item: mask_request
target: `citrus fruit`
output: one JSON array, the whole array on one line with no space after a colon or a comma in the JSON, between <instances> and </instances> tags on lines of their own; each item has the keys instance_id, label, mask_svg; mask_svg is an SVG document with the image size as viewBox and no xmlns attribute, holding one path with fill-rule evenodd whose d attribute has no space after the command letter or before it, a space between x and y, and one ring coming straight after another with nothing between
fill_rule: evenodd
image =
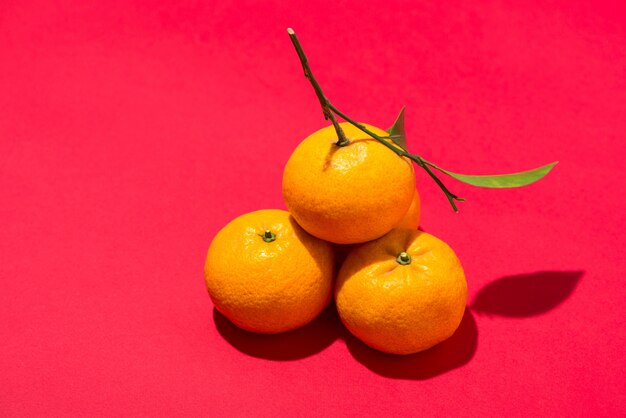
<instances>
[{"instance_id":1,"label":"citrus fruit","mask_svg":"<svg viewBox=\"0 0 626 418\"><path fill-rule=\"evenodd\" d=\"M396 226L396 228L403 228L418 229L420 222L420 200L418 192L416 191L410 206L407 212ZM335 260L337 265L340 266L350 252L357 244L334 244L333 246L335 254Z\"/></svg>"},{"instance_id":2,"label":"citrus fruit","mask_svg":"<svg viewBox=\"0 0 626 418\"><path fill-rule=\"evenodd\" d=\"M409 208L404 216L396 226L396 228L402 228L417 229L420 223L421 209L421 204L419 194L416 189L412 200Z\"/></svg>"},{"instance_id":3,"label":"citrus fruit","mask_svg":"<svg viewBox=\"0 0 626 418\"><path fill-rule=\"evenodd\" d=\"M337 146L337 134L332 125L312 134L301 142L288 160L283 173L283 194L288 210L303 228L316 237L338 244L360 243L380 237L396 226L406 213L414 196L415 176L411 161L400 157L382 144L349 123L341 123L342 128L351 143L344 146ZM385 131L369 125L363 125L379 136L388 136Z\"/></svg>"},{"instance_id":4,"label":"citrus fruit","mask_svg":"<svg viewBox=\"0 0 626 418\"><path fill-rule=\"evenodd\" d=\"M302 229L287 212L280 210L259 210L238 217L221 229L210 244L204 270L208 291L216 309L238 326L247 330L262 333L278 333L301 327L315 318L328 304L332 296L334 269L334 258L332 248L330 244L312 236Z\"/></svg>"},{"instance_id":5,"label":"citrus fruit","mask_svg":"<svg viewBox=\"0 0 626 418\"><path fill-rule=\"evenodd\" d=\"M419 192L416 190L410 206L407 212L396 226L396 228L403 228L418 229L420 222L421 209L420 202ZM350 252L357 244L334 244L333 247L335 251L335 262L340 266Z\"/></svg>"},{"instance_id":6,"label":"citrus fruit","mask_svg":"<svg viewBox=\"0 0 626 418\"><path fill-rule=\"evenodd\" d=\"M335 298L340 318L351 333L371 347L388 353L403 354L415 353L427 349L451 336L459 325L464 313L467 294L467 286L463 269L453 250L441 240L425 232L408 229L394 229L386 235L376 240L357 247L350 253L340 269L335 290Z\"/></svg>"}]
</instances>

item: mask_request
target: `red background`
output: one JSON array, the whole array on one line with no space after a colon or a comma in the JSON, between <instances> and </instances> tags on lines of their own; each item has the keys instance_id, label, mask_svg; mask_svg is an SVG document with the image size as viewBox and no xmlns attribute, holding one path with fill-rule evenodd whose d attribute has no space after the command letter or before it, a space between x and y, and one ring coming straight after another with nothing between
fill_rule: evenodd
<instances>
[{"instance_id":1,"label":"red background","mask_svg":"<svg viewBox=\"0 0 626 418\"><path fill-rule=\"evenodd\" d=\"M626 10L616 2L551 1L405 2L391 0L360 2L307 2L113 1L101 2L4 0L0 14L0 416L149 416L318 415L387 416L395 415L610 416L626 414L624 369L625 313L624 167L626 122ZM258 336L240 331L213 310L202 279L204 257L212 236L236 215L262 208L284 208L280 188L282 168L298 141L325 124L285 30L290 25L299 35L316 75L333 103L354 118L387 128L405 104L410 148L452 171L481 174L517 171L561 160L549 177L527 188L497 191L473 188L446 178L449 187L468 200L455 215L428 176L418 171L418 185L424 202L422 227L447 241L458 253L468 276L470 309L454 338L427 353L400 358L373 352L346 333L331 307L315 323L299 331L279 336Z\"/></svg>"}]
</instances>

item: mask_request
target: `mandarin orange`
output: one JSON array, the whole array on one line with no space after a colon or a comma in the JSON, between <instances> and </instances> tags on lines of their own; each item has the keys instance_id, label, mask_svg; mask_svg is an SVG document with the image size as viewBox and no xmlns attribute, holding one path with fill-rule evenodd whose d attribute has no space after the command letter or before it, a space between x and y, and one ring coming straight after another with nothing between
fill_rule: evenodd
<instances>
[{"instance_id":1,"label":"mandarin orange","mask_svg":"<svg viewBox=\"0 0 626 418\"><path fill-rule=\"evenodd\" d=\"M238 326L247 330L262 333L279 333L300 327L312 321L327 305L332 297L334 269L334 255L330 244L312 236L302 229L287 212L280 210L259 210L236 218L219 231L211 243L207 256L204 269L207 288L216 309Z\"/></svg>"},{"instance_id":2,"label":"mandarin orange","mask_svg":"<svg viewBox=\"0 0 626 418\"><path fill-rule=\"evenodd\" d=\"M360 243L378 238L396 226L407 212L413 198L415 189L415 176L411 161L400 157L382 144L352 125L344 122L341 126L351 143L344 146L337 145L337 135L333 126L329 126L314 133L302 141L288 160L283 175L283 194L288 210L303 228L316 237L338 244ZM385 131L369 125L364 126L379 136L388 136Z\"/></svg>"},{"instance_id":3,"label":"mandarin orange","mask_svg":"<svg viewBox=\"0 0 626 418\"><path fill-rule=\"evenodd\" d=\"M388 353L409 354L428 349L451 336L459 325L464 313L467 295L467 285L463 269L455 253L446 243L430 234L415 229L394 229L385 236L357 247L350 253L340 269L335 290L335 298L340 318L351 333L371 347Z\"/></svg>"}]
</instances>

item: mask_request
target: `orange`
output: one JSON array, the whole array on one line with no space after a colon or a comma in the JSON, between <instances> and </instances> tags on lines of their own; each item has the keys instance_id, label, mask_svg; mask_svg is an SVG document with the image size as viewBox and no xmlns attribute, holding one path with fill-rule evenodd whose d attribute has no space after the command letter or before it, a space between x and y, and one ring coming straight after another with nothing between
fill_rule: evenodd
<instances>
[{"instance_id":1,"label":"orange","mask_svg":"<svg viewBox=\"0 0 626 418\"><path fill-rule=\"evenodd\" d=\"M419 194L416 189L414 194L413 199L409 208L404 216L396 226L396 228L404 228L417 229L420 223L421 209L421 204Z\"/></svg>"},{"instance_id":2,"label":"orange","mask_svg":"<svg viewBox=\"0 0 626 418\"><path fill-rule=\"evenodd\" d=\"M236 218L219 231L211 243L206 260L204 271L209 294L217 310L242 329L262 333L279 333L300 327L312 321L327 305L332 297L334 269L334 258L332 248L330 244L312 236L302 229L287 212L280 210L259 210Z\"/></svg>"},{"instance_id":3,"label":"orange","mask_svg":"<svg viewBox=\"0 0 626 418\"><path fill-rule=\"evenodd\" d=\"M396 228L405 228L416 229L419 227L421 210L419 193L416 189L414 196L410 206L407 212L396 226ZM335 258L337 265L341 265L346 258L350 251L354 248L355 244L334 244Z\"/></svg>"},{"instance_id":4,"label":"orange","mask_svg":"<svg viewBox=\"0 0 626 418\"><path fill-rule=\"evenodd\" d=\"M400 157L383 145L351 124L343 123L341 125L350 141L349 145L341 147L337 145L337 134L332 126L321 129L302 141L288 160L283 173L283 195L288 209L303 228L314 236L338 244L360 243L380 237L397 225L406 213L414 196L415 176L411 161ZM364 125L380 137L388 135L385 131L369 125Z\"/></svg>"},{"instance_id":5,"label":"orange","mask_svg":"<svg viewBox=\"0 0 626 418\"><path fill-rule=\"evenodd\" d=\"M359 246L350 253L340 269L335 290L335 296L338 312L342 321L351 333L371 347L388 353L403 354L415 353L429 348L451 336L458 327L464 313L467 295L467 286L463 269L453 250L441 240L425 232L408 229L394 229L382 238Z\"/></svg>"}]
</instances>

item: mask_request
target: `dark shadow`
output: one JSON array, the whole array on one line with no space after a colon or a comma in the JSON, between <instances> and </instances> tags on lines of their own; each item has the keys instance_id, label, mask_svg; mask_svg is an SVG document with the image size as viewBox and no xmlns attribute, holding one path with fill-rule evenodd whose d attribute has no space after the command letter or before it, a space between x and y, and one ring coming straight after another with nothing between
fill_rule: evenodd
<instances>
[{"instance_id":1,"label":"dark shadow","mask_svg":"<svg viewBox=\"0 0 626 418\"><path fill-rule=\"evenodd\" d=\"M507 276L491 282L479 291L470 308L475 312L512 317L526 317L541 314L553 309L569 297L584 274L584 271L541 271L535 273Z\"/></svg>"},{"instance_id":2,"label":"dark shadow","mask_svg":"<svg viewBox=\"0 0 626 418\"><path fill-rule=\"evenodd\" d=\"M312 322L304 327L293 331L279 334L257 334L240 329L214 308L213 313L213 320L220 335L242 353L255 357L279 361L298 360L318 353L333 343L339 336L342 331L342 326L339 319L333 302Z\"/></svg>"},{"instance_id":3,"label":"dark shadow","mask_svg":"<svg viewBox=\"0 0 626 418\"><path fill-rule=\"evenodd\" d=\"M348 350L356 360L375 373L388 378L414 380L426 380L464 366L472 359L477 349L478 335L477 325L471 311L511 317L527 317L544 313L556 307L570 296L584 274L584 271L543 271L534 273L507 276L494 281L481 289L470 306L466 311L458 329L449 339L424 352L404 356L383 353L370 348L349 333L342 325L333 302L309 325L294 331L274 335L256 334L238 328L214 308L213 315L215 326L221 336L242 353L255 357L278 361L298 360L318 353L340 338L345 339Z\"/></svg>"},{"instance_id":4,"label":"dark shadow","mask_svg":"<svg viewBox=\"0 0 626 418\"><path fill-rule=\"evenodd\" d=\"M333 244L333 249L335 253L335 260L337 268L339 269L347 257L351 250L360 244Z\"/></svg>"},{"instance_id":5,"label":"dark shadow","mask_svg":"<svg viewBox=\"0 0 626 418\"><path fill-rule=\"evenodd\" d=\"M348 349L354 358L370 370L382 376L396 379L423 380L432 378L467 364L473 357L477 348L478 332L476 323L470 311L467 308L458 330L449 339L425 351L410 355L402 355L386 354L370 348L358 340L346 331L344 333Z\"/></svg>"}]
</instances>

